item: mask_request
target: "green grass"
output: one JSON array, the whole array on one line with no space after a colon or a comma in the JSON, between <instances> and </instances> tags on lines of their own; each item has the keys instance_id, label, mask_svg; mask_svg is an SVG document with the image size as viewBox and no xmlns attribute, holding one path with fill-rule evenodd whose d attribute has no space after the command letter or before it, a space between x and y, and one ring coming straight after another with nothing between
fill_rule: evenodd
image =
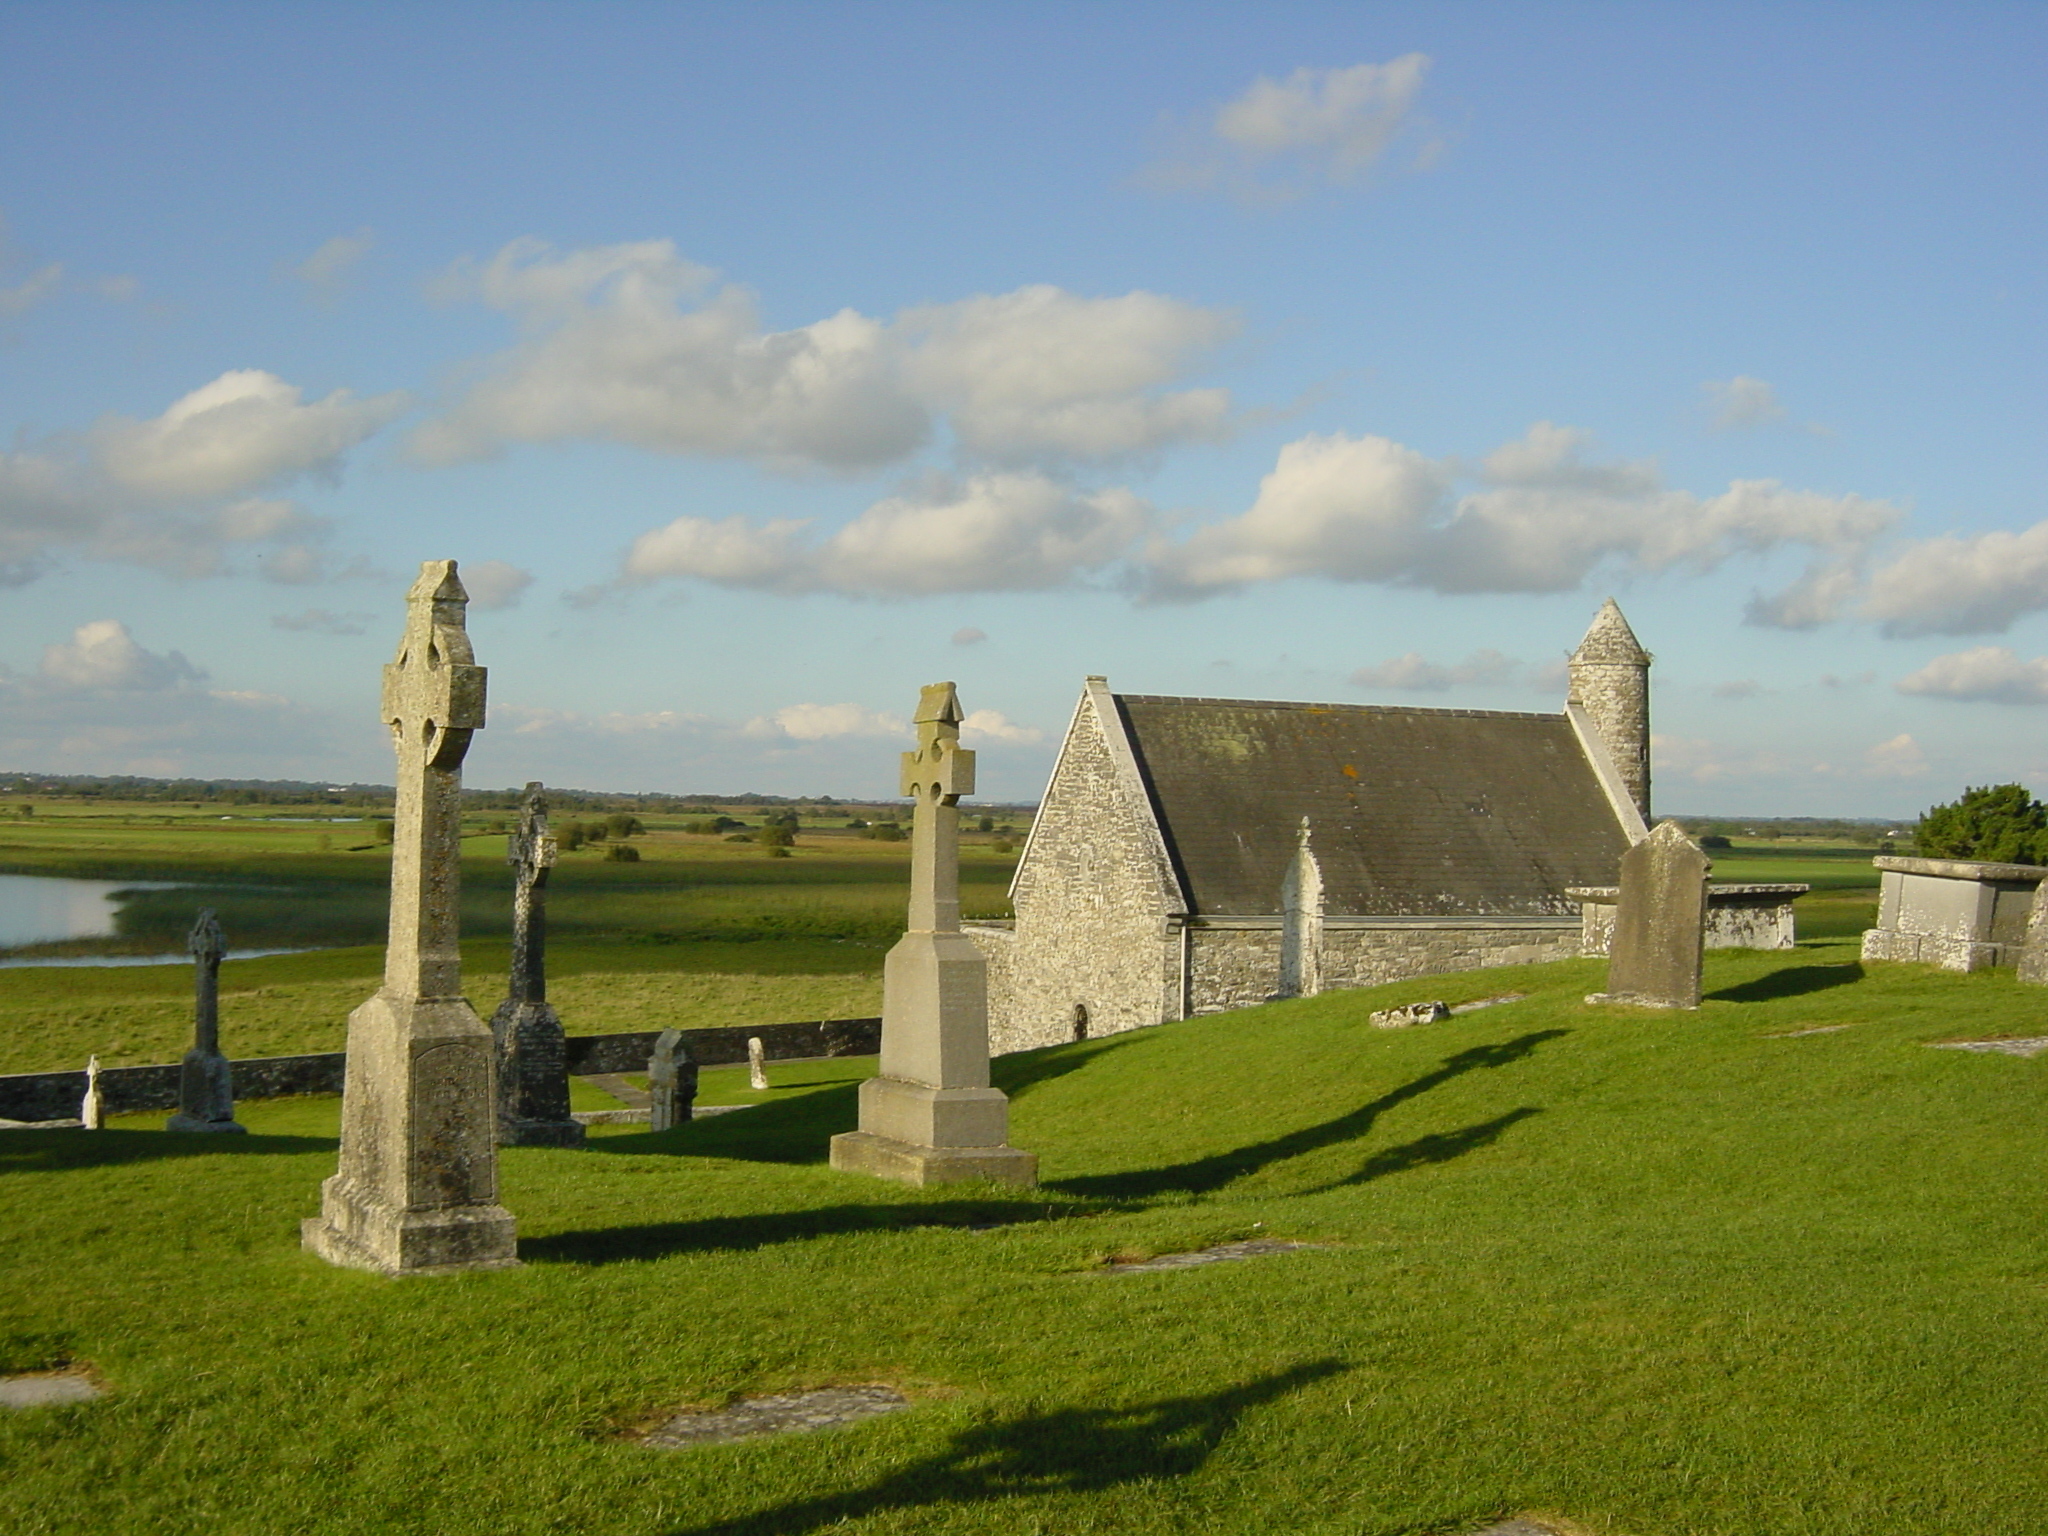
<instances>
[{"instance_id":1,"label":"green grass","mask_svg":"<svg viewBox=\"0 0 2048 1536\"><path fill-rule=\"evenodd\" d=\"M113 1389L102 1403L0 1416L12 1530L431 1533L1304 1532L1389 1536L1462 1531L1510 1510L1555 1511L1600 1536L2030 1536L2042 1526L2048 1342L2031 1322L2048 1281L2036 1171L2048 1155L2048 1062L1919 1048L1962 1032L2048 1034L2048 990L1900 965L1862 969L1844 944L1709 955L1707 1005L1686 1017L1584 1006L1598 962L1495 971L1287 1003L998 1060L1018 1143L1042 1155L1044 1188L915 1192L824 1168L826 1137L854 1122L850 1081L789 1084L747 1113L503 1157L503 1196L522 1224L522 1269L400 1284L328 1268L295 1247L335 1149L308 1118L232 1144L146 1132L0 1132L0 1365L89 1364ZM841 1431L663 1455L621 1434L680 1406L810 1384L897 1382L916 1408ZM1329 1248L1175 1273L1105 1277L1100 1261L1256 1235L1315 1239ZM1370 1030L1371 1008L1519 989L1527 999L1404 1032Z\"/></svg>"}]
</instances>

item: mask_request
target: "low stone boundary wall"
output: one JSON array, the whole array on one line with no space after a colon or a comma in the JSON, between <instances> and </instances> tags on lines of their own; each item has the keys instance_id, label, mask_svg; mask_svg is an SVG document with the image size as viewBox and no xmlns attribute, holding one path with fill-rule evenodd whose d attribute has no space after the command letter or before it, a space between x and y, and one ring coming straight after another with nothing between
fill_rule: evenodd
<instances>
[{"instance_id":1,"label":"low stone boundary wall","mask_svg":"<svg viewBox=\"0 0 2048 1536\"><path fill-rule=\"evenodd\" d=\"M683 1031L694 1059L704 1067L746 1062L748 1037L761 1037L769 1060L876 1054L880 1047L881 1019L864 1018L757 1026L737 1026ZM345 1052L233 1060L232 1089L237 1101L342 1091ZM85 1091L86 1075L83 1068L49 1073L0 1075L0 1120L35 1122L76 1117ZM108 1114L171 1110L177 1107L180 1068L177 1063L103 1068L99 1076L103 1103ZM644 1071L659 1031L567 1037L567 1067L573 1075Z\"/></svg>"}]
</instances>

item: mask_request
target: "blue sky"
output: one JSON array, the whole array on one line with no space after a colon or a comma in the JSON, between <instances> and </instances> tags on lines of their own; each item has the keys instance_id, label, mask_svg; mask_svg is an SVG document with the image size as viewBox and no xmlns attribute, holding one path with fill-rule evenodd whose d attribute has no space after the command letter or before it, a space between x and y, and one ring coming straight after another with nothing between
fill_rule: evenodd
<instances>
[{"instance_id":1,"label":"blue sky","mask_svg":"<svg viewBox=\"0 0 2048 1536\"><path fill-rule=\"evenodd\" d=\"M458 558L493 701L468 779L628 790L884 794L919 684L957 679L991 798L1035 798L1085 674L1126 691L1555 710L1561 660L1611 592L1655 655L1656 802L1667 812L1907 815L1974 782L2048 782L2048 432L2043 432L2048 13L2038 6L1656 5L0 5L0 768L388 780L375 694L418 560Z\"/></svg>"}]
</instances>

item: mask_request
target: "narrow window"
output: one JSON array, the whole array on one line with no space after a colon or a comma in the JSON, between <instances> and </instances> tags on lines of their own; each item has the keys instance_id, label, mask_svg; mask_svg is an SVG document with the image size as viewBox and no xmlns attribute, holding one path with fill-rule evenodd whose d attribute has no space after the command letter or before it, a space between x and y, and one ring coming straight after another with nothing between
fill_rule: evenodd
<instances>
[{"instance_id":1,"label":"narrow window","mask_svg":"<svg viewBox=\"0 0 2048 1536\"><path fill-rule=\"evenodd\" d=\"M1077 1003L1073 1008L1072 1029L1072 1040L1081 1041L1088 1039L1089 1015L1086 1005Z\"/></svg>"}]
</instances>

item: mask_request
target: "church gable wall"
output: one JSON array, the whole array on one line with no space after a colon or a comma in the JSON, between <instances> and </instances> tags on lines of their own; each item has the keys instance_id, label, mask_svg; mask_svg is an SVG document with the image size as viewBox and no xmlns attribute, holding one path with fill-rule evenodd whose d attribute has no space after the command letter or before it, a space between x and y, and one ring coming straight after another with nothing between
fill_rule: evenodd
<instances>
[{"instance_id":1,"label":"church gable wall","mask_svg":"<svg viewBox=\"0 0 2048 1536\"><path fill-rule=\"evenodd\" d=\"M1147 808L1131 806L1091 702L1083 701L1040 811L1013 894L1016 918L1013 930L978 928L969 932L990 960L990 1031L993 1051L1012 1051L1075 1039L1076 1008L1086 1009L1086 1035L1093 1037L1150 1025L1178 1016L1178 950L1159 887L1155 853L1143 818Z\"/></svg>"}]
</instances>

